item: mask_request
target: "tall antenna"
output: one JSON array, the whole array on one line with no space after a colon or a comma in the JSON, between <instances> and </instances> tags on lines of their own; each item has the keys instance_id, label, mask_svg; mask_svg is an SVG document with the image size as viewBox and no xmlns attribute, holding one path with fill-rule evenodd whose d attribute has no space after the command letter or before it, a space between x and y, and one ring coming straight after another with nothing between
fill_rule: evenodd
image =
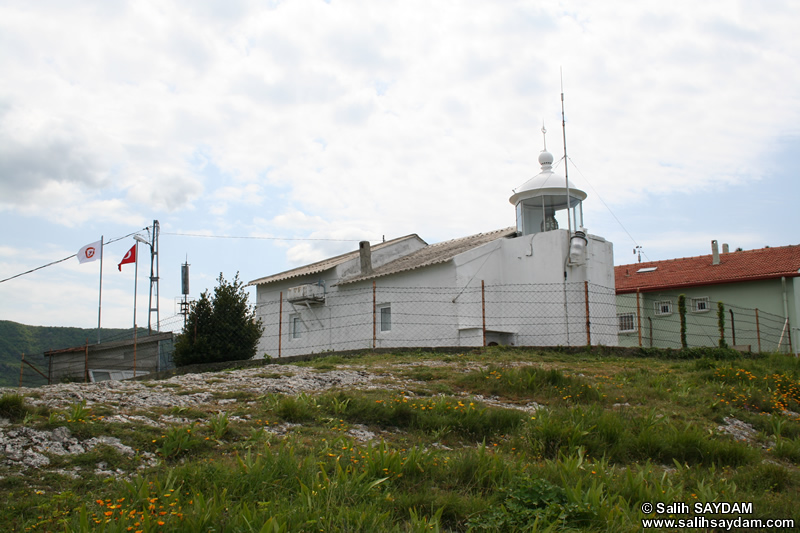
<instances>
[{"instance_id":1,"label":"tall antenna","mask_svg":"<svg viewBox=\"0 0 800 533\"><path fill-rule=\"evenodd\" d=\"M153 220L152 233L150 240L151 259L150 276L149 312L148 319L148 334L152 334L152 316L154 312L156 316L155 329L160 332L159 299L159 272L158 249L158 242L160 230L160 226L158 220ZM155 306L152 304L155 297Z\"/></svg>"},{"instance_id":2,"label":"tall antenna","mask_svg":"<svg viewBox=\"0 0 800 533\"><path fill-rule=\"evenodd\" d=\"M567 156L566 131L565 124L563 77L563 70L560 66L561 88L562 125L562 130L564 150L564 162L565 176L567 199L567 214L569 235L572 235L572 227L570 215L570 205L571 201L569 179L568 181Z\"/></svg>"}]
</instances>

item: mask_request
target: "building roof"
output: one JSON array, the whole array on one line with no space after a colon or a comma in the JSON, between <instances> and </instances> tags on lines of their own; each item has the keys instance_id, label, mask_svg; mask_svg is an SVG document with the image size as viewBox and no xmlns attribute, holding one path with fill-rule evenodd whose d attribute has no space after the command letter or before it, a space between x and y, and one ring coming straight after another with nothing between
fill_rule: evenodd
<instances>
[{"instance_id":1,"label":"building roof","mask_svg":"<svg viewBox=\"0 0 800 533\"><path fill-rule=\"evenodd\" d=\"M359 257L359 250L346 253L307 265L299 267L276 274L260 278L249 282L247 286L264 284L323 272L348 261ZM372 250L379 250L386 246L406 240L413 239L421 239L415 234L411 234L402 237L383 242L371 247Z\"/></svg>"},{"instance_id":2,"label":"building roof","mask_svg":"<svg viewBox=\"0 0 800 533\"><path fill-rule=\"evenodd\" d=\"M724 253L720 253L720 264L712 265L712 254L701 256L615 266L616 293L621 294L639 291L644 292L689 287L800 276L800 245L789 246Z\"/></svg>"},{"instance_id":3,"label":"building roof","mask_svg":"<svg viewBox=\"0 0 800 533\"><path fill-rule=\"evenodd\" d=\"M449 261L457 255L498 239L508 237L516 232L515 226L502 229L429 245L417 251L375 268L371 274L355 276L339 282L340 285L363 281L417 269Z\"/></svg>"},{"instance_id":4,"label":"building roof","mask_svg":"<svg viewBox=\"0 0 800 533\"><path fill-rule=\"evenodd\" d=\"M44 351L44 356L53 356L68 353L84 352L88 346L88 351L91 352L118 348L122 346L131 346L135 343L133 337L115 341L104 341L98 344L88 344L61 349ZM136 341L137 345L142 345L165 340L173 338L173 332L157 332L147 335L138 335Z\"/></svg>"}]
</instances>

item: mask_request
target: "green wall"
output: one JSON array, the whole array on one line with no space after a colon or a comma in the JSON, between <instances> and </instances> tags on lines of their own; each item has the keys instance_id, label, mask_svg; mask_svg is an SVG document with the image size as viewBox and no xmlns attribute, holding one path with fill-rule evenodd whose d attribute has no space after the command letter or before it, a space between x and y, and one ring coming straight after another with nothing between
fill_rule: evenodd
<instances>
[{"instance_id":1,"label":"green wall","mask_svg":"<svg viewBox=\"0 0 800 533\"><path fill-rule=\"evenodd\" d=\"M762 351L776 351L783 331L784 337L780 350L788 353L788 332L784 332L784 304L782 283L780 279L722 284L663 291L640 293L641 346L680 348L680 321L678 309L678 298L680 294L686 294L687 316L687 345L692 346L716 346L719 340L717 301L725 304L725 341L732 346L735 337L735 345L750 345L753 351L757 351L760 337ZM619 344L623 346L639 346L639 323L636 312L636 293L617 295L617 314L634 313L634 331L619 333ZM798 328L797 312L800 307L800 277L786 278L785 285L793 347L795 352L800 336ZM691 299L704 297L709 299L709 310L704 312L693 312ZM661 316L656 315L655 303L662 301L671 301L672 312ZM731 322L731 309L733 313L733 329ZM754 310L758 308L758 322Z\"/></svg>"}]
</instances>

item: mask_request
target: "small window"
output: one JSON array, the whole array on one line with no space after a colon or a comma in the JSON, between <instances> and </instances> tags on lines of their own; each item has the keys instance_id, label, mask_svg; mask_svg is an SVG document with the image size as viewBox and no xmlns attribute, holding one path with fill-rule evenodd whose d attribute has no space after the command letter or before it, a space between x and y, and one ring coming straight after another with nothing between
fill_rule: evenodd
<instances>
[{"instance_id":1,"label":"small window","mask_svg":"<svg viewBox=\"0 0 800 533\"><path fill-rule=\"evenodd\" d=\"M623 314L617 314L618 318L619 330L620 333L631 332L635 331L635 317L634 313L625 313Z\"/></svg>"},{"instance_id":2,"label":"small window","mask_svg":"<svg viewBox=\"0 0 800 533\"><path fill-rule=\"evenodd\" d=\"M302 320L300 315L290 315L290 320L289 324L290 328L290 339L297 339L301 338L302 328Z\"/></svg>"},{"instance_id":3,"label":"small window","mask_svg":"<svg viewBox=\"0 0 800 533\"><path fill-rule=\"evenodd\" d=\"M379 307L380 319L380 332L386 332L391 331L391 306L387 304Z\"/></svg>"},{"instance_id":4,"label":"small window","mask_svg":"<svg viewBox=\"0 0 800 533\"><path fill-rule=\"evenodd\" d=\"M668 300L660 301L655 302L655 316L666 316L672 314L672 301Z\"/></svg>"},{"instance_id":5,"label":"small window","mask_svg":"<svg viewBox=\"0 0 800 533\"><path fill-rule=\"evenodd\" d=\"M692 301L692 311L698 313L707 312L710 310L709 301L709 297L702 297L698 298L692 298L691 303Z\"/></svg>"}]
</instances>

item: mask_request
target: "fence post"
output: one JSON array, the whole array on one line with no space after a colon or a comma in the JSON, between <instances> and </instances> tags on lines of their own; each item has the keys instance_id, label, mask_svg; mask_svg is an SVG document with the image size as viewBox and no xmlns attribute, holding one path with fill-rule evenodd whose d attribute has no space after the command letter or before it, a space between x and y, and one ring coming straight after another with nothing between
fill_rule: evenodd
<instances>
[{"instance_id":1,"label":"fence post","mask_svg":"<svg viewBox=\"0 0 800 533\"><path fill-rule=\"evenodd\" d=\"M485 284L484 280L481 280L481 291L482 313L482 338L483 346L486 347L486 324L485 301Z\"/></svg>"},{"instance_id":2,"label":"fence post","mask_svg":"<svg viewBox=\"0 0 800 533\"><path fill-rule=\"evenodd\" d=\"M87 338L85 345L85 351L84 349L85 357L84 379L85 384L89 382L88 365L88 340Z\"/></svg>"},{"instance_id":3,"label":"fence post","mask_svg":"<svg viewBox=\"0 0 800 533\"><path fill-rule=\"evenodd\" d=\"M24 351L21 356L20 372L19 385L20 389L22 387L23 379L24 358L25 356Z\"/></svg>"},{"instance_id":4,"label":"fence post","mask_svg":"<svg viewBox=\"0 0 800 533\"><path fill-rule=\"evenodd\" d=\"M281 358L282 338L282 299L283 301L282 294L283 294L281 290L279 298L279 318L278 353L278 357Z\"/></svg>"},{"instance_id":5,"label":"fence post","mask_svg":"<svg viewBox=\"0 0 800 533\"><path fill-rule=\"evenodd\" d=\"M372 310L373 326L373 349L377 348L376 347L376 283L373 279L373 287L372 285L373 292L373 306Z\"/></svg>"},{"instance_id":6,"label":"fence post","mask_svg":"<svg viewBox=\"0 0 800 533\"><path fill-rule=\"evenodd\" d=\"M585 309L586 319L586 328L587 346L591 346L590 316L589 297L588 280L584 282Z\"/></svg>"},{"instance_id":7,"label":"fence post","mask_svg":"<svg viewBox=\"0 0 800 533\"><path fill-rule=\"evenodd\" d=\"M638 343L639 347L642 347L642 332L641 327L640 294L638 287L637 289L636 297L637 315L637 321L638 339Z\"/></svg>"},{"instance_id":8,"label":"fence post","mask_svg":"<svg viewBox=\"0 0 800 533\"><path fill-rule=\"evenodd\" d=\"M731 320L732 343L735 347L736 345L735 328L734 313L732 309L729 309L730 316Z\"/></svg>"},{"instance_id":9,"label":"fence post","mask_svg":"<svg viewBox=\"0 0 800 533\"><path fill-rule=\"evenodd\" d=\"M760 354L762 350L761 346L760 325L758 308L756 308L755 311L756 324L757 336L758 347L758 351Z\"/></svg>"}]
</instances>

